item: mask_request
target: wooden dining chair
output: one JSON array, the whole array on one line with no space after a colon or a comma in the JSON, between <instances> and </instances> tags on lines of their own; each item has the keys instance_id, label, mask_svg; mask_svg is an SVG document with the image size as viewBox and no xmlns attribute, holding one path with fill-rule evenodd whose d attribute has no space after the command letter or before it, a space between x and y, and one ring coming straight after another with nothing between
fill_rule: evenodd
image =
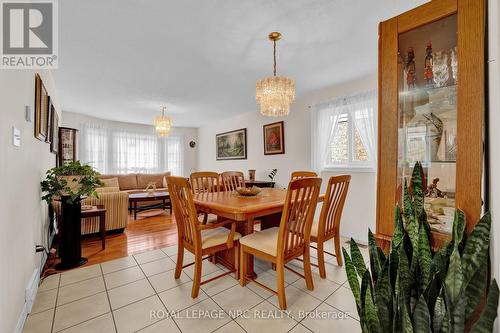
<instances>
[{"instance_id":1,"label":"wooden dining chair","mask_svg":"<svg viewBox=\"0 0 500 333\"><path fill-rule=\"evenodd\" d=\"M190 174L190 178L191 186L193 194L204 193L208 193L219 192L221 189L220 179L220 175L216 172L195 172ZM201 215L203 215L203 224L206 224L209 220L209 214L203 212ZM216 217L212 216L210 219L210 223L216 221Z\"/></svg>"},{"instance_id":2,"label":"wooden dining chair","mask_svg":"<svg viewBox=\"0 0 500 333\"><path fill-rule=\"evenodd\" d=\"M172 200L173 208L177 225L178 241L178 246L177 259L175 273L175 279L179 278L183 269L194 264L195 265L191 297L195 299L198 295L200 286L211 281L229 274L235 272L238 278L238 260L236 260L235 269L216 276L205 281L201 282L202 261L213 256L217 252L234 248L236 259L239 255L239 246L238 241L242 236L236 231L236 222L228 220L219 223L207 224L203 224L198 220L198 216L193 199L192 189L186 178L170 176L166 178L169 186L169 192ZM194 254L195 258L194 262L183 266L183 258L185 249ZM222 226L231 224L231 230Z\"/></svg>"},{"instance_id":3,"label":"wooden dining chair","mask_svg":"<svg viewBox=\"0 0 500 333\"><path fill-rule=\"evenodd\" d=\"M299 179L307 177L317 177L317 173L316 173L312 171L293 171L291 175L291 180Z\"/></svg>"},{"instance_id":4,"label":"wooden dining chair","mask_svg":"<svg viewBox=\"0 0 500 333\"><path fill-rule=\"evenodd\" d=\"M221 174L223 189L224 187L224 191L233 191L237 189L235 188L241 187L245 187L245 183L244 176L243 172L237 171L226 171Z\"/></svg>"},{"instance_id":5,"label":"wooden dining chair","mask_svg":"<svg viewBox=\"0 0 500 333\"><path fill-rule=\"evenodd\" d=\"M350 175L339 175L330 177L327 187L319 219L319 221L313 223L311 230L311 242L317 243L317 248L318 266L321 278L326 278L324 254L328 254L336 257L338 266L343 266L342 254L340 246L341 239L340 236L340 227L341 217L351 177ZM334 238L335 254L328 252L324 250L324 242Z\"/></svg>"},{"instance_id":6,"label":"wooden dining chair","mask_svg":"<svg viewBox=\"0 0 500 333\"><path fill-rule=\"evenodd\" d=\"M279 227L269 228L257 233L250 234L240 239L240 285L245 286L247 281L251 281L278 296L280 308L286 310L286 301L284 279L284 269L286 268L305 279L307 288L313 290L313 282L310 261L310 254L309 250L311 228L321 185L321 178L305 178L291 181L288 187L285 202ZM270 262L276 266L276 277L277 292L246 275L246 266L249 254ZM302 256L304 260L304 275L288 267L285 263Z\"/></svg>"},{"instance_id":7,"label":"wooden dining chair","mask_svg":"<svg viewBox=\"0 0 500 333\"><path fill-rule=\"evenodd\" d=\"M218 192L221 190L220 181L220 175L216 172L195 172L190 174L190 178L192 190L194 194L201 193L207 193Z\"/></svg>"}]
</instances>

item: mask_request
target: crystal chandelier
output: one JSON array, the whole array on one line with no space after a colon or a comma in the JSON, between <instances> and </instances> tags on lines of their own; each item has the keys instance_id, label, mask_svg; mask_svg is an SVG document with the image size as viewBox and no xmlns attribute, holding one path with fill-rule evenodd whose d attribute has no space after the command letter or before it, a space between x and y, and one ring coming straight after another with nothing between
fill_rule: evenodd
<instances>
[{"instance_id":1,"label":"crystal chandelier","mask_svg":"<svg viewBox=\"0 0 500 333\"><path fill-rule=\"evenodd\" d=\"M265 116L276 117L285 116L289 114L290 110L290 104L295 100L295 84L293 80L286 77L276 76L276 41L281 40L281 33L277 32L271 32L268 36L273 43L273 55L274 59L273 66L273 76L257 81L256 86L256 100L259 105L260 103L260 113Z\"/></svg>"},{"instance_id":2,"label":"crystal chandelier","mask_svg":"<svg viewBox=\"0 0 500 333\"><path fill-rule=\"evenodd\" d=\"M169 135L171 129L172 123L172 119L168 116L165 115L166 110L166 106L161 106L161 115L157 116L155 119L154 123L156 132L160 137L164 137Z\"/></svg>"}]
</instances>

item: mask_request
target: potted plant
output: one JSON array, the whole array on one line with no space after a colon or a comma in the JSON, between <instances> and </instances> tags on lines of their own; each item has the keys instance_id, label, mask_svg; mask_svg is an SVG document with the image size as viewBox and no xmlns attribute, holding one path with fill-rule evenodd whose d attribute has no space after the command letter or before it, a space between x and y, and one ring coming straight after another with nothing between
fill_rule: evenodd
<instances>
[{"instance_id":1,"label":"potted plant","mask_svg":"<svg viewBox=\"0 0 500 333\"><path fill-rule=\"evenodd\" d=\"M97 196L95 188L102 184L99 179L100 174L89 165L81 164L80 161L76 161L57 167L51 169L46 172L46 178L41 183L42 192L46 194L41 197L50 205L54 199L58 199L62 197L69 197L69 202L72 203L86 196Z\"/></svg>"},{"instance_id":2,"label":"potted plant","mask_svg":"<svg viewBox=\"0 0 500 333\"><path fill-rule=\"evenodd\" d=\"M490 285L489 241L491 222L490 214L486 213L470 234L466 233L465 215L461 210L456 209L451 241L436 252L430 247L430 229L424 208L424 193L422 181L422 167L418 162L414 168L411 181L411 194L405 182L403 205L403 209L397 206L395 212L395 228L391 243L390 252L386 255L376 244L373 234L369 231L369 250L370 264L368 269L355 241L351 238L350 247L350 255L343 249L348 280L357 306L362 332L447 332L451 333L474 332L492 332L497 312L499 296L499 287L494 279Z\"/></svg>"},{"instance_id":3,"label":"potted plant","mask_svg":"<svg viewBox=\"0 0 500 333\"><path fill-rule=\"evenodd\" d=\"M41 187L43 194L42 199L46 201L49 205L53 205L53 200L60 201L54 205L59 207L58 211L61 218L59 237L59 255L61 262L55 267L58 269L67 269L82 265L86 263L87 259L81 257L81 201L84 197L91 196L97 196L96 187L102 184L99 179L100 174L88 165L83 165L78 161L53 168L47 171L45 180L41 181Z\"/></svg>"}]
</instances>

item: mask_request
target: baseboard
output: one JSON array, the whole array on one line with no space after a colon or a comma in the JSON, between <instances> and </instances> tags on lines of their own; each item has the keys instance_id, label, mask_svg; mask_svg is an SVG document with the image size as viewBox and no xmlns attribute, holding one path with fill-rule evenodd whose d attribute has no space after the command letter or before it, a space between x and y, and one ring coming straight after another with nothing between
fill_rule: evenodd
<instances>
[{"instance_id":1,"label":"baseboard","mask_svg":"<svg viewBox=\"0 0 500 333\"><path fill-rule=\"evenodd\" d=\"M35 298L37 294L40 281L40 277L44 266L47 259L47 254L44 252L42 252L41 266L35 269L25 289L25 301L17 322L14 333L22 333L24 325L26 321L28 315L31 311Z\"/></svg>"}]
</instances>

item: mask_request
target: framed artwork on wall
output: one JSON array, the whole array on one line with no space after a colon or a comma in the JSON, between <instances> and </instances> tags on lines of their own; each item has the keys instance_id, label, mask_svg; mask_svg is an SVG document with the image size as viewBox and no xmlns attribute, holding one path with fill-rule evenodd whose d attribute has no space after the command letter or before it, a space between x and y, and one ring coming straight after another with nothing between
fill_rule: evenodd
<instances>
[{"instance_id":1,"label":"framed artwork on wall","mask_svg":"<svg viewBox=\"0 0 500 333\"><path fill-rule=\"evenodd\" d=\"M59 144L59 125L58 127L59 119L58 114L53 105L54 104L51 104L50 115L50 147L50 151L55 154L57 155L58 154Z\"/></svg>"},{"instance_id":2,"label":"framed artwork on wall","mask_svg":"<svg viewBox=\"0 0 500 333\"><path fill-rule=\"evenodd\" d=\"M247 145L246 128L241 129L218 134L216 136L216 160L222 160L247 159Z\"/></svg>"},{"instance_id":3,"label":"framed artwork on wall","mask_svg":"<svg viewBox=\"0 0 500 333\"><path fill-rule=\"evenodd\" d=\"M264 155L284 154L285 152L284 121L272 123L263 126L264 146Z\"/></svg>"},{"instance_id":4,"label":"framed artwork on wall","mask_svg":"<svg viewBox=\"0 0 500 333\"><path fill-rule=\"evenodd\" d=\"M47 118L47 134L45 140L46 142L50 144L51 143L52 135L52 116L53 108L52 100L50 96L48 96Z\"/></svg>"},{"instance_id":5,"label":"framed artwork on wall","mask_svg":"<svg viewBox=\"0 0 500 333\"><path fill-rule=\"evenodd\" d=\"M49 104L49 97L41 79L37 73L35 76L35 111L34 134L36 138L42 141L46 141L48 136Z\"/></svg>"}]
</instances>

